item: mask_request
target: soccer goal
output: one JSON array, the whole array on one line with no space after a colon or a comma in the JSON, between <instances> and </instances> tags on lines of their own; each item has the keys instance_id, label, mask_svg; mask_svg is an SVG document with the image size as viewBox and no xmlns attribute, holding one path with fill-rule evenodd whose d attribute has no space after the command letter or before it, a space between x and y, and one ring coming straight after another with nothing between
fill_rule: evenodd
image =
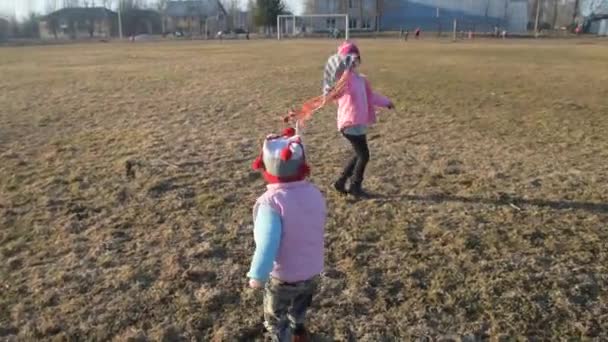
<instances>
[{"instance_id":1,"label":"soccer goal","mask_svg":"<svg viewBox=\"0 0 608 342\"><path fill-rule=\"evenodd\" d=\"M321 36L325 35L329 37L349 39L349 18L348 14L310 14L306 15L277 15L277 40L289 37L293 38L298 37Z\"/></svg>"}]
</instances>

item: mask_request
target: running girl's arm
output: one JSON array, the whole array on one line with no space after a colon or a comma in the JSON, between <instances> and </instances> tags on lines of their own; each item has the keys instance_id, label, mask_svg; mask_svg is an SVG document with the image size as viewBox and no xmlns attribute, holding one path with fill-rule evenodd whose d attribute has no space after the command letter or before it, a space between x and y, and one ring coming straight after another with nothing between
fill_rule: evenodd
<instances>
[{"instance_id":1,"label":"running girl's arm","mask_svg":"<svg viewBox=\"0 0 608 342\"><path fill-rule=\"evenodd\" d=\"M391 100L384 96L378 93L374 92L372 92L372 102L374 106L378 107L382 107L390 109L394 108L394 106Z\"/></svg>"}]
</instances>

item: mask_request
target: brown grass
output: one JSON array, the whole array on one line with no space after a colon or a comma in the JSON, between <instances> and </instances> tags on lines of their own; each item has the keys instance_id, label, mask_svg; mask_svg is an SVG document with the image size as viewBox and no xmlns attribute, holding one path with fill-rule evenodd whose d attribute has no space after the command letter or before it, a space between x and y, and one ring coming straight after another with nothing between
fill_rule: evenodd
<instances>
[{"instance_id":1,"label":"brown grass","mask_svg":"<svg viewBox=\"0 0 608 342\"><path fill-rule=\"evenodd\" d=\"M249 168L264 135L283 126L279 119L289 107L320 93L322 64L335 47L335 42L265 42L118 44L0 49L0 339L41 340L218 340L253 339L261 317L261 294L247 290L245 276L253 249L251 205L264 190L264 182ZM332 110L317 114L307 129L305 138L313 167L312 180L326 192L330 211L327 229L327 269L309 321L317 340L393 341L420 338L516 340L608 340L608 134L608 45L555 42L463 43L375 41L361 41L364 69L377 89L394 99L398 110L384 113L370 134L372 158L365 187L378 195L374 200L354 202L335 196L328 187L348 153L346 142L337 134ZM126 177L125 163L130 160L134 174Z\"/></svg>"}]
</instances>

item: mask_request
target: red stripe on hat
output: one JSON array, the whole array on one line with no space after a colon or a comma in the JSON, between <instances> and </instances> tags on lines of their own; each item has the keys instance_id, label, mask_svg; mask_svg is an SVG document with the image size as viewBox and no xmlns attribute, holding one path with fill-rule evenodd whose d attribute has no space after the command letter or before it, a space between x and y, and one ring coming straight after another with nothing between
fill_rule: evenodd
<instances>
[{"instance_id":1,"label":"red stripe on hat","mask_svg":"<svg viewBox=\"0 0 608 342\"><path fill-rule=\"evenodd\" d=\"M266 181L271 184L292 182L301 181L305 179L309 176L310 172L310 168L307 163L303 163L299 170L298 174L288 177L281 177L275 176L269 173L265 170L263 171L263 175Z\"/></svg>"}]
</instances>

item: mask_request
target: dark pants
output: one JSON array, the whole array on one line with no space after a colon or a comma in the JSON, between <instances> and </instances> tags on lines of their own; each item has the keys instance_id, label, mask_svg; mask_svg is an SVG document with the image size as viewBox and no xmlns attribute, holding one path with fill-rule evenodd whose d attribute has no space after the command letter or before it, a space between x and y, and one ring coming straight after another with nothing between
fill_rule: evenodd
<instances>
[{"instance_id":1,"label":"dark pants","mask_svg":"<svg viewBox=\"0 0 608 342\"><path fill-rule=\"evenodd\" d=\"M354 155L350 159L344 168L342 178L345 180L350 178L353 184L361 184L364 178L365 169L370 157L366 135L353 135L343 134L346 139L351 143L354 151Z\"/></svg>"}]
</instances>

